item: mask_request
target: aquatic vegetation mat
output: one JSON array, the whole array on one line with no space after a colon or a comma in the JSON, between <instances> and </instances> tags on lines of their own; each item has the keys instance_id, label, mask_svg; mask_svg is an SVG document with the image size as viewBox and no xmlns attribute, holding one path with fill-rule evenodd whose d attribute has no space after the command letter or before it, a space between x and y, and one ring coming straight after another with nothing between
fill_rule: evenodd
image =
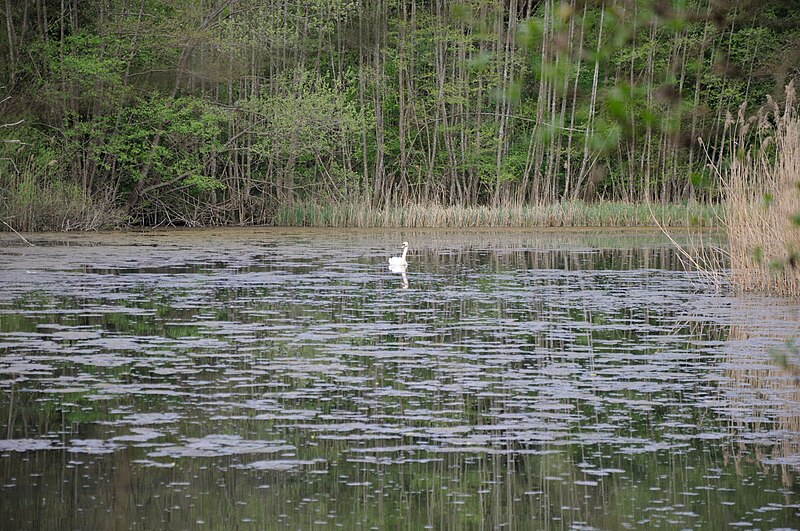
<instances>
[{"instance_id":1,"label":"aquatic vegetation mat","mask_svg":"<svg viewBox=\"0 0 800 531\"><path fill-rule=\"evenodd\" d=\"M684 271L670 241L653 232L439 231L316 231L259 229L37 236L36 248L0 241L0 421L6 438L0 442L2 521L14 528L312 528L325 525L347 528L668 528L795 528L800 518L800 375L794 339L800 335L800 304L790 299L729 294L705 282L701 274ZM387 260L404 240L412 242L407 272L389 272Z\"/></svg>"}]
</instances>

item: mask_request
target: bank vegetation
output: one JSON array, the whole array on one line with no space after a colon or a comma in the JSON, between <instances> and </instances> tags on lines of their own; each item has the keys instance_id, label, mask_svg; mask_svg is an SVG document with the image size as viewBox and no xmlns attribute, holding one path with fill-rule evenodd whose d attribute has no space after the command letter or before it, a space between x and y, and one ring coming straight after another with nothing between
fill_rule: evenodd
<instances>
[{"instance_id":1,"label":"bank vegetation","mask_svg":"<svg viewBox=\"0 0 800 531\"><path fill-rule=\"evenodd\" d=\"M731 152L731 163L723 179L726 210L725 227L728 233L732 284L741 290L796 296L800 295L800 121L795 103L796 95L794 84L790 83L786 91L785 103L781 106L771 99L757 114L748 118L744 104L739 110L738 114L728 120L728 136L725 145Z\"/></svg>"},{"instance_id":2,"label":"bank vegetation","mask_svg":"<svg viewBox=\"0 0 800 531\"><path fill-rule=\"evenodd\" d=\"M35 0L4 3L0 42L0 136L0 218L20 230L69 230L121 226L289 224L342 226L621 225L648 223L653 210L664 224L711 224L724 209L725 173L733 163L725 117L749 100L753 110L770 95L779 105L800 53L800 7L783 1L509 0L503 3L484 0Z\"/></svg>"}]
</instances>

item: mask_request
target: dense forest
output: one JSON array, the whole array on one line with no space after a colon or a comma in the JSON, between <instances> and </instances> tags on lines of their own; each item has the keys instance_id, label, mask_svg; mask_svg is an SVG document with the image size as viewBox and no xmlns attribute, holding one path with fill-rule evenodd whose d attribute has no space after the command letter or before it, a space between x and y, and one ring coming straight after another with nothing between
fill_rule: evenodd
<instances>
[{"instance_id":1,"label":"dense forest","mask_svg":"<svg viewBox=\"0 0 800 531\"><path fill-rule=\"evenodd\" d=\"M771 98L779 103L800 62L800 4L786 0L732 1L554 0L409 0L4 0L0 52L0 136L0 218L20 228L93 228L123 223L195 225L273 223L278 207L295 204L351 205L372 210L405 205L492 206L552 203L577 200L668 203L719 201L720 177L717 171L732 154L722 148L730 119L746 101L752 110Z\"/></svg>"}]
</instances>

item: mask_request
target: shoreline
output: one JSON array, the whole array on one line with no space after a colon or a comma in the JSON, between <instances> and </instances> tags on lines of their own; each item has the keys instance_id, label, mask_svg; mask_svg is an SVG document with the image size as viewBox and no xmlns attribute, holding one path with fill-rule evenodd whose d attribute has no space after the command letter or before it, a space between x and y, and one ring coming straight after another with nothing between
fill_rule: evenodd
<instances>
[{"instance_id":1,"label":"shoreline","mask_svg":"<svg viewBox=\"0 0 800 531\"><path fill-rule=\"evenodd\" d=\"M275 212L270 224L235 224L205 225L184 220L169 224L104 226L85 230L30 230L14 226L13 219L5 221L20 235L47 233L72 233L110 231L146 231L203 228L207 229L235 227L266 228L325 228L355 230L360 229L454 229L458 230L535 229L572 229L645 228L722 228L724 207L718 204L684 203L647 203L566 201L552 204L501 207L479 206L470 207L411 204L406 206L374 209L358 203L326 204L307 202L280 207ZM3 226L0 234L14 234Z\"/></svg>"}]
</instances>

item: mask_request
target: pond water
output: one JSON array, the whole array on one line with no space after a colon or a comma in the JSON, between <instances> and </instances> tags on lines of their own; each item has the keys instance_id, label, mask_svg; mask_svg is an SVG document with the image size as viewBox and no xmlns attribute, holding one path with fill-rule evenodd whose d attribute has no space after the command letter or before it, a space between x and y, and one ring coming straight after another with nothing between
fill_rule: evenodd
<instances>
[{"instance_id":1,"label":"pond water","mask_svg":"<svg viewBox=\"0 0 800 531\"><path fill-rule=\"evenodd\" d=\"M800 302L762 296L734 296L684 268L667 238L651 232L508 231L402 232L239 229L35 236L30 248L10 234L0 235L0 525L9 529L496 529L797 529L800 525L800 373L795 338L800 336ZM405 239L412 243L407 274L392 273L385 262Z\"/></svg>"}]
</instances>

